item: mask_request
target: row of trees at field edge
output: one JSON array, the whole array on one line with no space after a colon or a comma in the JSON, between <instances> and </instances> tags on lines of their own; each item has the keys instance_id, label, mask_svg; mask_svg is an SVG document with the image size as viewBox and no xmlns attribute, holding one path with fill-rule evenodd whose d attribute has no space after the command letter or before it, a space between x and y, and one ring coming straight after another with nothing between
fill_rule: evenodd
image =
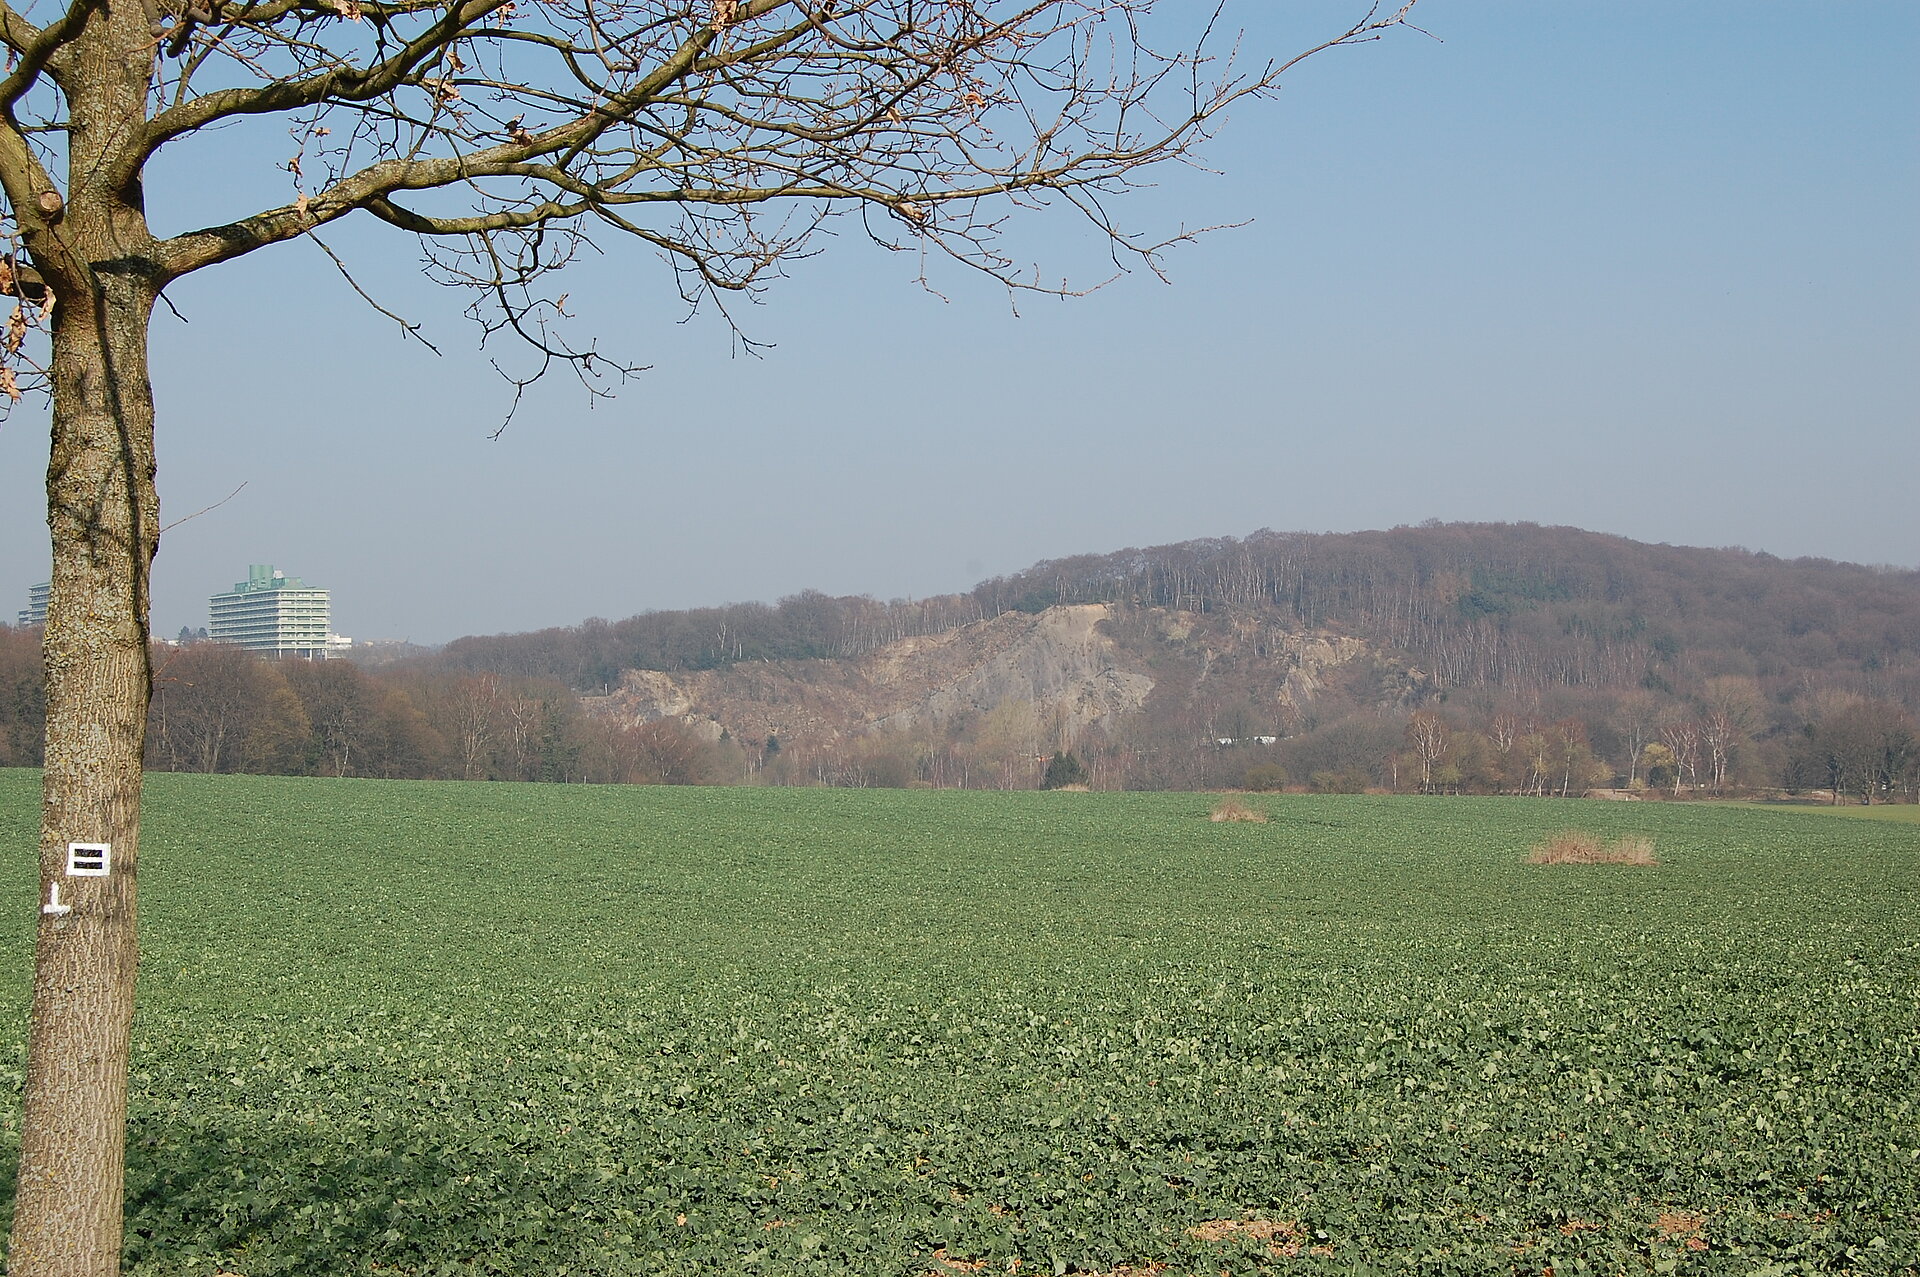
<instances>
[{"instance_id":1,"label":"row of trees at field edge","mask_svg":"<svg viewBox=\"0 0 1920 1277\"><path fill-rule=\"evenodd\" d=\"M1465 695L1412 710L1360 707L1278 739L1218 737L1217 718L1154 705L1102 728L1077 728L1063 715L1020 700L936 724L854 734L828 743L735 739L717 724L667 719L635 725L584 708L582 699L558 679L464 672L429 660L370 670L348 662L271 662L229 646L204 643L155 650L156 686L147 736L149 768L185 771L602 783L743 784L1021 788L1082 782L1099 788L1223 788L1567 795L1613 786L1674 796L1778 788L1874 801L1913 800L1920 777L1920 740L1912 714L1888 701L1830 689L1784 704L1769 699L1751 677L1714 675L1686 699L1647 690L1527 697ZM34 631L0 629L0 765L37 765L39 697Z\"/></svg>"},{"instance_id":2,"label":"row of trees at field edge","mask_svg":"<svg viewBox=\"0 0 1920 1277\"><path fill-rule=\"evenodd\" d=\"M864 733L831 743L793 743L755 770L755 749L732 747L747 760L719 773L730 781L829 785L1030 788L1080 782L1099 789L1228 789L1577 796L1599 787L1672 797L1779 790L1867 801L1915 801L1920 785L1920 738L1912 716L1897 705L1843 693L1818 696L1808 719L1795 719L1779 705L1733 720L1713 708L1639 697L1591 700L1591 718L1510 704L1482 716L1470 704L1415 710L1362 710L1283 738L1240 738L1228 744L1142 711L1109 726L1076 730L1029 702L1009 701L965 719Z\"/></svg>"}]
</instances>

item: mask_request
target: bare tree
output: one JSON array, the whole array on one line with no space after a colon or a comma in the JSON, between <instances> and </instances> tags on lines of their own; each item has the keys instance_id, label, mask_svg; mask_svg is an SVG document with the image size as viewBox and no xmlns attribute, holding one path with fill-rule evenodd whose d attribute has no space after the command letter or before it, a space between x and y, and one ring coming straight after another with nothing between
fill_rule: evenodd
<instances>
[{"instance_id":1,"label":"bare tree","mask_svg":"<svg viewBox=\"0 0 1920 1277\"><path fill-rule=\"evenodd\" d=\"M1645 689L1635 688L1622 693L1615 698L1611 718L1612 725L1619 731L1627 758L1627 783L1631 788L1637 780L1641 750L1653 739L1658 727L1661 703L1657 697Z\"/></svg>"},{"instance_id":2,"label":"bare tree","mask_svg":"<svg viewBox=\"0 0 1920 1277\"><path fill-rule=\"evenodd\" d=\"M497 676L486 674L458 680L449 697L449 717L460 762L462 780L487 779L487 769L504 714L504 697Z\"/></svg>"},{"instance_id":3,"label":"bare tree","mask_svg":"<svg viewBox=\"0 0 1920 1277\"><path fill-rule=\"evenodd\" d=\"M232 769L233 746L245 729L244 721L252 709L255 689L251 677L255 658L239 648L226 644L206 644L185 649L158 674L156 703L161 711L148 737L157 740L160 755L167 769L212 772Z\"/></svg>"},{"instance_id":4,"label":"bare tree","mask_svg":"<svg viewBox=\"0 0 1920 1277\"><path fill-rule=\"evenodd\" d=\"M1675 761L1673 793L1677 797L1684 782L1698 786L1698 774L1703 733L1697 720L1682 712L1673 715L1663 722L1660 733L1662 743L1669 749Z\"/></svg>"},{"instance_id":5,"label":"bare tree","mask_svg":"<svg viewBox=\"0 0 1920 1277\"><path fill-rule=\"evenodd\" d=\"M1016 286L1037 286L1006 251L1000 232L1010 210L1051 204L1075 210L1111 239L1116 259L1153 265L1159 241L1122 232L1108 206L1150 166L1184 158L1231 103L1273 90L1281 74L1312 51L1374 38L1405 15L1374 12L1306 54L1249 68L1213 57L1209 35L1173 54L1154 50L1152 0L76 0L42 15L0 0L0 35L10 54L0 80L1 291L18 302L0 344L0 401L40 386L51 402L49 497L54 582L44 643L48 705L41 856L43 893L63 888L65 910L40 917L11 1272L108 1274L118 1268L127 1039L132 1007L140 755L150 689L147 582L159 534L147 328L165 288L185 275L361 214L420 237L432 273L474 291L473 313L487 332L520 336L535 355L515 386L560 367L600 394L629 369L563 332L562 300L544 282L606 231L635 237L670 261L686 299L717 302L765 281L830 218L843 213L888 248L941 254ZM149 224L142 190L150 169L215 128L278 121L293 137L285 202L213 225L166 233ZM71 841L111 843L111 873L68 881L64 849Z\"/></svg>"},{"instance_id":6,"label":"bare tree","mask_svg":"<svg viewBox=\"0 0 1920 1277\"><path fill-rule=\"evenodd\" d=\"M1730 763L1738 750L1750 742L1754 732L1764 721L1765 699L1755 680L1742 676L1724 675L1707 679L1701 694L1699 724L1702 744L1709 764L1711 787L1718 792L1727 786Z\"/></svg>"},{"instance_id":7,"label":"bare tree","mask_svg":"<svg viewBox=\"0 0 1920 1277\"><path fill-rule=\"evenodd\" d=\"M1563 774L1556 791L1563 797L1571 796L1576 778L1583 788L1595 780L1600 770L1590 747L1586 723L1576 717L1555 721L1545 733L1552 763Z\"/></svg>"},{"instance_id":8,"label":"bare tree","mask_svg":"<svg viewBox=\"0 0 1920 1277\"><path fill-rule=\"evenodd\" d=\"M168 769L207 772L282 772L298 768L311 725L304 707L279 668L241 649L224 643L205 643L180 650L157 671L155 709L149 724L149 739L157 744L155 761Z\"/></svg>"},{"instance_id":9,"label":"bare tree","mask_svg":"<svg viewBox=\"0 0 1920 1277\"><path fill-rule=\"evenodd\" d=\"M369 753L367 745L375 730L377 688L357 666L345 661L299 661L286 664L285 677L299 698L309 721L319 772L339 778L362 773Z\"/></svg>"},{"instance_id":10,"label":"bare tree","mask_svg":"<svg viewBox=\"0 0 1920 1277\"><path fill-rule=\"evenodd\" d=\"M1801 769L1813 772L1831 789L1836 805L1844 793L1856 793L1870 806L1880 794L1890 799L1900 788L1911 783L1916 758L1920 758L1920 736L1916 736L1913 721L1900 707L1884 701L1850 697L1830 699L1819 717L1808 725L1799 753Z\"/></svg>"},{"instance_id":11,"label":"bare tree","mask_svg":"<svg viewBox=\"0 0 1920 1277\"><path fill-rule=\"evenodd\" d=\"M1419 762L1421 777L1420 793L1434 793L1433 775L1436 768L1448 750L1451 734L1447 724L1439 715L1431 711L1419 710L1410 716L1405 729L1405 739Z\"/></svg>"}]
</instances>

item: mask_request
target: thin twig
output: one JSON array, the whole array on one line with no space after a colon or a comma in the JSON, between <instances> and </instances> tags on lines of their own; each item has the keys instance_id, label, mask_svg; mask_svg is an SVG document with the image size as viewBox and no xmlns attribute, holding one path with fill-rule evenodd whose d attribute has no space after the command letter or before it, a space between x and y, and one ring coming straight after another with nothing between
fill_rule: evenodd
<instances>
[{"instance_id":1,"label":"thin twig","mask_svg":"<svg viewBox=\"0 0 1920 1277\"><path fill-rule=\"evenodd\" d=\"M422 325L410 322L380 304L357 282L342 259L310 230L305 233L332 261L350 286L375 310L393 320L402 328L403 334L417 339L438 357L442 354L438 347L422 335Z\"/></svg>"},{"instance_id":2,"label":"thin twig","mask_svg":"<svg viewBox=\"0 0 1920 1277\"><path fill-rule=\"evenodd\" d=\"M234 498L248 483L244 481L224 498L200 510L196 511L162 527L161 535L193 519L197 518L218 508Z\"/></svg>"}]
</instances>

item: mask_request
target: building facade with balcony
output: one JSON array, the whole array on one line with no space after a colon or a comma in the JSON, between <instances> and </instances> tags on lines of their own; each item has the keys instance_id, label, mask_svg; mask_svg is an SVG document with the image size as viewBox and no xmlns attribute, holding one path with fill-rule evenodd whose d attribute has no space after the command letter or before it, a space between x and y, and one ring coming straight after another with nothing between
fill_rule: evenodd
<instances>
[{"instance_id":1,"label":"building facade with balcony","mask_svg":"<svg viewBox=\"0 0 1920 1277\"><path fill-rule=\"evenodd\" d=\"M342 641L330 635L330 591L306 586L299 577L290 577L268 565L250 565L248 580L236 583L232 591L211 596L209 636L213 641L228 642L262 655L322 660L337 651Z\"/></svg>"},{"instance_id":2,"label":"building facade with balcony","mask_svg":"<svg viewBox=\"0 0 1920 1277\"><path fill-rule=\"evenodd\" d=\"M19 612L17 623L20 627L32 627L45 626L51 590L50 582L29 587L28 593L29 599L27 607Z\"/></svg>"}]
</instances>

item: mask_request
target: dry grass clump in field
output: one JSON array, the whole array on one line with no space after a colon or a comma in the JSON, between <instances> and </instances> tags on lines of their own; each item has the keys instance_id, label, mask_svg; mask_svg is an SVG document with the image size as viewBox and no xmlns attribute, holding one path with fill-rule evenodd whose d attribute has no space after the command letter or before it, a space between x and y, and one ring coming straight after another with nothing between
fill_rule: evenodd
<instances>
[{"instance_id":1,"label":"dry grass clump in field","mask_svg":"<svg viewBox=\"0 0 1920 1277\"><path fill-rule=\"evenodd\" d=\"M986 1260L970 1260L949 1256L944 1248L935 1251L933 1257L939 1266L925 1277L947 1277L951 1274L987 1271L991 1266ZM1142 1266L1122 1265L1107 1272L1088 1274L1088 1277L1158 1277L1168 1271L1165 1264L1154 1262ZM1024 1268L1017 1256L1008 1261L1004 1269L1006 1273L1038 1272L1042 1270Z\"/></svg>"},{"instance_id":2,"label":"dry grass clump in field","mask_svg":"<svg viewBox=\"0 0 1920 1277\"><path fill-rule=\"evenodd\" d=\"M1242 1221L1225 1219L1208 1221L1187 1229L1188 1235L1202 1241L1221 1242L1236 1238L1245 1238L1265 1243L1266 1248L1275 1258L1294 1258L1306 1253L1318 1257L1330 1257L1334 1254L1332 1246L1309 1245L1310 1238L1304 1227L1296 1221L1274 1221L1256 1218Z\"/></svg>"},{"instance_id":3,"label":"dry grass clump in field","mask_svg":"<svg viewBox=\"0 0 1920 1277\"><path fill-rule=\"evenodd\" d=\"M1221 800L1212 810L1209 819L1213 822L1268 823L1268 817L1264 811L1250 807L1236 798L1229 797Z\"/></svg>"},{"instance_id":4,"label":"dry grass clump in field","mask_svg":"<svg viewBox=\"0 0 1920 1277\"><path fill-rule=\"evenodd\" d=\"M1619 864L1639 866L1657 865L1651 838L1638 835L1627 836L1605 843L1596 835L1582 831L1563 831L1534 846L1529 853L1528 862L1535 864Z\"/></svg>"}]
</instances>

